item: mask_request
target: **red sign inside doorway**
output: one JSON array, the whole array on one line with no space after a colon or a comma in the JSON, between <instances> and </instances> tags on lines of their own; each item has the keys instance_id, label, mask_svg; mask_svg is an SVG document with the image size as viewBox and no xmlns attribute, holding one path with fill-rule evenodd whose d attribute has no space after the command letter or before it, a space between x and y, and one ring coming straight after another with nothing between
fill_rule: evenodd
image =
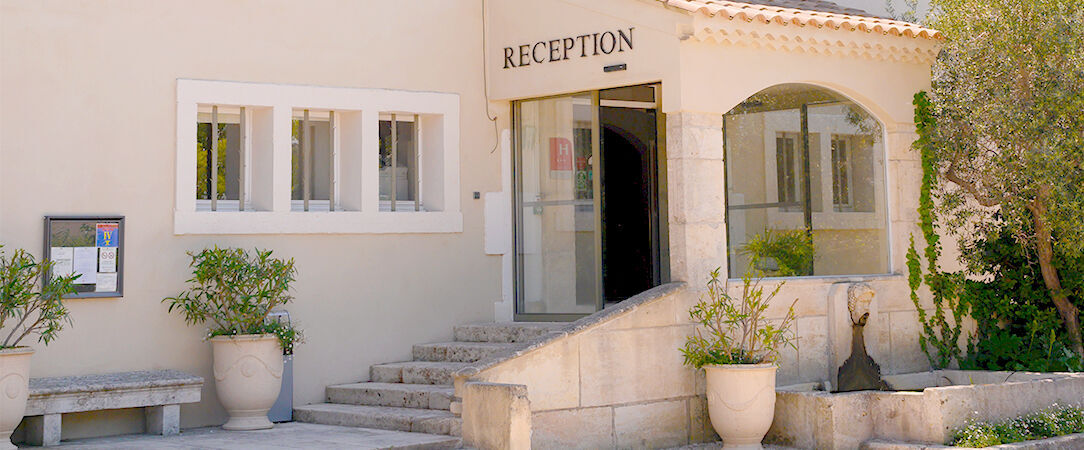
<instances>
[{"instance_id":1,"label":"red sign inside doorway","mask_svg":"<svg viewBox=\"0 0 1084 450\"><path fill-rule=\"evenodd\" d=\"M549 139L550 147L550 171L571 171L573 168L573 151L572 144L568 139L560 137L554 137Z\"/></svg>"}]
</instances>

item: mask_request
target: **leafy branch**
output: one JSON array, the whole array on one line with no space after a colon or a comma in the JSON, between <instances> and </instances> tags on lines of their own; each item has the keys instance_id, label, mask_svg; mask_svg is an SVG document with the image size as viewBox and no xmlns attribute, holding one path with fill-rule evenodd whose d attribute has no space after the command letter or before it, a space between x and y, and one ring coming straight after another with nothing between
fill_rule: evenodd
<instances>
[{"instance_id":1,"label":"leafy branch","mask_svg":"<svg viewBox=\"0 0 1084 450\"><path fill-rule=\"evenodd\" d=\"M293 298L289 293L291 283L295 280L296 272L293 259L284 260L271 257L272 251L256 249L253 255L245 250L234 248L220 248L216 246L196 253L187 253L192 259L193 276L188 281L189 289L174 297L165 298L162 302L169 302L169 312L177 310L184 315L186 322L193 325L208 322L212 325L210 331L211 336L273 333L277 335L284 349L291 350L293 343L300 340L299 330L267 320L269 313L276 307L289 303Z\"/></svg>"},{"instance_id":2,"label":"leafy branch","mask_svg":"<svg viewBox=\"0 0 1084 450\"><path fill-rule=\"evenodd\" d=\"M910 289L910 297L916 308L922 328L919 338L920 345L933 367L946 368L953 360L960 361L962 354L958 341L961 334L963 318L968 314L968 305L960 300L957 290L960 281L956 275L941 271L938 262L941 253L940 238L936 231L936 217L933 193L938 183L937 176L936 155L932 147L932 131L936 124L926 92L920 92L914 97L916 126L919 137L913 145L921 154L923 173L918 205L919 224L926 246L924 252L926 261L925 274L912 234L907 254L908 282ZM930 288L934 308L932 317L922 308L918 291L924 281ZM945 309L951 312L953 320L949 323ZM936 356L930 350L931 345L936 351Z\"/></svg>"},{"instance_id":3,"label":"leafy branch","mask_svg":"<svg viewBox=\"0 0 1084 450\"><path fill-rule=\"evenodd\" d=\"M684 357L684 364L699 368L705 365L730 364L756 364L774 362L778 359L780 349L785 346L796 348L792 331L795 318L794 309L797 299L790 305L789 310L778 325L773 325L765 316L765 312L785 283L780 283L766 296L759 278L755 280L749 275L744 276L741 299L732 298L726 291L725 285L719 278L720 268L711 272L707 287L707 296L700 299L690 310L690 318L699 325L681 350Z\"/></svg>"},{"instance_id":4,"label":"leafy branch","mask_svg":"<svg viewBox=\"0 0 1084 450\"><path fill-rule=\"evenodd\" d=\"M48 345L63 328L64 324L71 324L69 312L62 302L64 296L75 292L74 281L79 275L53 276L43 283L43 278L52 271L55 263L51 261L37 262L34 257L22 249L17 249L9 259L0 250L0 328L6 328L12 320L16 321L0 344L0 348L10 348L18 346L21 341L31 334L39 334L39 342Z\"/></svg>"}]
</instances>

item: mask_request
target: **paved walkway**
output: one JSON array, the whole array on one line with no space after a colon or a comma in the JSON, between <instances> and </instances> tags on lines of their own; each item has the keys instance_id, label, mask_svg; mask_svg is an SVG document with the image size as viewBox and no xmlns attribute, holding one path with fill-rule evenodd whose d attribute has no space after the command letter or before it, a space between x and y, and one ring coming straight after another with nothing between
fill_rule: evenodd
<instances>
[{"instance_id":1,"label":"paved walkway","mask_svg":"<svg viewBox=\"0 0 1084 450\"><path fill-rule=\"evenodd\" d=\"M59 448L66 450L81 449L203 449L208 450L231 449L400 449L441 449L456 448L461 440L455 437L382 430L291 422L277 424L273 429L257 431L225 431L218 427L183 430L180 435L167 437L147 435L131 435L63 441Z\"/></svg>"}]
</instances>

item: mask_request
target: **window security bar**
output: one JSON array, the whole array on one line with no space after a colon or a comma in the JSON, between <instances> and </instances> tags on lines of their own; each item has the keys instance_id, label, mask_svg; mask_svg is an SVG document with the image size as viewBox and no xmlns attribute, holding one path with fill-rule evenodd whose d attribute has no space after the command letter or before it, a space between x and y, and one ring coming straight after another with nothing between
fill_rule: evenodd
<instances>
[{"instance_id":1,"label":"window security bar","mask_svg":"<svg viewBox=\"0 0 1084 450\"><path fill-rule=\"evenodd\" d=\"M218 161L218 106L213 104L211 115L211 131L209 144L210 148L211 161L210 168L210 176L208 180L211 211L217 211L217 195Z\"/></svg>"},{"instance_id":2,"label":"window security bar","mask_svg":"<svg viewBox=\"0 0 1084 450\"><path fill-rule=\"evenodd\" d=\"M329 189L328 193L329 205L329 212L335 211L335 205L336 171L337 167L335 162L336 160L335 135L335 116L334 111L329 111L329 136L328 134L330 164L329 177Z\"/></svg>"},{"instance_id":3,"label":"window security bar","mask_svg":"<svg viewBox=\"0 0 1084 450\"><path fill-rule=\"evenodd\" d=\"M391 146L390 153L391 163L390 186L390 198L391 200L390 207L393 212L397 210L397 203L398 199L397 192L397 157L398 141L397 130L398 126L397 115L393 113L391 117L390 136Z\"/></svg>"},{"instance_id":4,"label":"window security bar","mask_svg":"<svg viewBox=\"0 0 1084 450\"><path fill-rule=\"evenodd\" d=\"M413 156L411 163L412 167L408 167L408 181L414 189L414 211L421 211L420 190L420 179L418 175L420 168L420 154L418 142L420 124L419 115L413 114L413 120L411 146L410 150ZM390 139L391 143L390 154L391 163L390 184L390 211L397 211L398 203L398 143L398 115L392 112L390 124Z\"/></svg>"},{"instance_id":5,"label":"window security bar","mask_svg":"<svg viewBox=\"0 0 1084 450\"><path fill-rule=\"evenodd\" d=\"M246 108L241 106L240 110L239 133L240 137L239 148L239 166L238 199L239 211L245 211L246 191L246 173L247 169L246 158L246 145L247 141L246 118Z\"/></svg>"},{"instance_id":6,"label":"window security bar","mask_svg":"<svg viewBox=\"0 0 1084 450\"><path fill-rule=\"evenodd\" d=\"M421 207L420 196L421 198L420 187L420 178L418 175L420 172L420 154L418 142L420 125L419 116L416 114L413 116L414 120L412 146L413 156L414 154L413 174L414 174L412 182L414 189L414 202L415 212L420 211Z\"/></svg>"},{"instance_id":7,"label":"window security bar","mask_svg":"<svg viewBox=\"0 0 1084 450\"><path fill-rule=\"evenodd\" d=\"M300 133L302 144L301 164L302 168L303 210L307 212L310 208L311 190L311 183L312 135L309 122L309 109L303 110L303 116Z\"/></svg>"}]
</instances>

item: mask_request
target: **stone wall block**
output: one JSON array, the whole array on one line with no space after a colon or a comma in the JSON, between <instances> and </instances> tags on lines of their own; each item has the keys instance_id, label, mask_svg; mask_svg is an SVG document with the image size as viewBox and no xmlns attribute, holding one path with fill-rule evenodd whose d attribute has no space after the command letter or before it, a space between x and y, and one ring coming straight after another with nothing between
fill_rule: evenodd
<instances>
[{"instance_id":1,"label":"stone wall block","mask_svg":"<svg viewBox=\"0 0 1084 450\"><path fill-rule=\"evenodd\" d=\"M873 434L873 421L868 412L870 408L871 397L868 392L859 392L855 393L838 394L832 403L831 412L832 419L830 430L833 438L829 446L819 443L817 448L848 449L859 448L860 444L871 438Z\"/></svg>"},{"instance_id":2,"label":"stone wall block","mask_svg":"<svg viewBox=\"0 0 1084 450\"><path fill-rule=\"evenodd\" d=\"M874 301L877 305L877 312L914 311L914 304L910 298L910 291L906 277L901 275L890 279L878 280L868 283L878 292Z\"/></svg>"},{"instance_id":3,"label":"stone wall block","mask_svg":"<svg viewBox=\"0 0 1084 450\"><path fill-rule=\"evenodd\" d=\"M772 425L765 439L767 443L786 447L807 448L816 448L814 421L814 402L811 397L790 392L778 391L777 396L775 414Z\"/></svg>"},{"instance_id":4,"label":"stone wall block","mask_svg":"<svg viewBox=\"0 0 1084 450\"><path fill-rule=\"evenodd\" d=\"M912 144L918 137L913 124L900 124L898 127L903 129L887 132L887 153L889 161L921 161L921 156L920 152L912 148Z\"/></svg>"},{"instance_id":5,"label":"stone wall block","mask_svg":"<svg viewBox=\"0 0 1084 450\"><path fill-rule=\"evenodd\" d=\"M890 373L892 362L892 352L891 313L879 313L876 317L869 320L876 321L878 325L874 333L865 333L868 354L880 366L882 375L886 375Z\"/></svg>"},{"instance_id":6,"label":"stone wall block","mask_svg":"<svg viewBox=\"0 0 1084 450\"><path fill-rule=\"evenodd\" d=\"M919 196L923 173L921 162L917 161L891 161L889 165L888 173L894 176L888 185L892 192L890 198L894 206L891 219L910 222L918 222L919 218L917 210L919 203Z\"/></svg>"},{"instance_id":7,"label":"stone wall block","mask_svg":"<svg viewBox=\"0 0 1084 450\"><path fill-rule=\"evenodd\" d=\"M691 112L675 112L667 114L667 153L668 159L684 159L693 158L722 159L723 155L722 142L722 114L710 114Z\"/></svg>"},{"instance_id":8,"label":"stone wall block","mask_svg":"<svg viewBox=\"0 0 1084 450\"><path fill-rule=\"evenodd\" d=\"M703 290L712 270L720 268L721 277L725 278L727 273L727 240L725 222L713 222L691 223L671 227L671 271L673 280L687 282L692 290ZM678 235L674 234L675 228L680 228ZM679 255L679 260L675 261L674 255ZM677 251L676 246L684 247Z\"/></svg>"},{"instance_id":9,"label":"stone wall block","mask_svg":"<svg viewBox=\"0 0 1084 450\"><path fill-rule=\"evenodd\" d=\"M522 384L529 387L528 394L532 411L578 407L580 403L579 389L571 388L579 385L580 375L580 358L578 338L559 340L548 346L541 348L522 357L507 361L501 365L499 370L481 372L475 379L495 383Z\"/></svg>"},{"instance_id":10,"label":"stone wall block","mask_svg":"<svg viewBox=\"0 0 1084 450\"><path fill-rule=\"evenodd\" d=\"M686 333L692 333L693 325L689 318L689 297L696 297L686 290L677 294L669 295L665 298L641 307L633 314L629 314L616 319L605 326L606 330L614 330L672 326L686 326Z\"/></svg>"},{"instance_id":11,"label":"stone wall block","mask_svg":"<svg viewBox=\"0 0 1084 450\"><path fill-rule=\"evenodd\" d=\"M918 320L917 310L907 312L893 312L891 318L891 373L898 373L917 372L929 370L930 366L928 358L922 350L919 343L919 337L922 327ZM882 371L887 370L882 364Z\"/></svg>"},{"instance_id":12,"label":"stone wall block","mask_svg":"<svg viewBox=\"0 0 1084 450\"><path fill-rule=\"evenodd\" d=\"M469 382L465 384L462 436L465 442L474 447L485 450L494 449L531 449L531 416L530 405L527 395L527 387L522 385Z\"/></svg>"},{"instance_id":13,"label":"stone wall block","mask_svg":"<svg viewBox=\"0 0 1084 450\"><path fill-rule=\"evenodd\" d=\"M765 316L773 319L784 318L793 303L796 317L823 316L828 315L827 298L833 286L833 282L795 278L784 281L770 278L760 280L760 285L766 294L770 293L782 282L784 284L765 312ZM727 283L727 293L735 298L741 298L744 283L739 279Z\"/></svg>"},{"instance_id":14,"label":"stone wall block","mask_svg":"<svg viewBox=\"0 0 1084 450\"><path fill-rule=\"evenodd\" d=\"M689 415L689 442L694 443L715 442L720 439L713 427L710 421L707 402L706 398L702 393L697 396L687 399Z\"/></svg>"},{"instance_id":15,"label":"stone wall block","mask_svg":"<svg viewBox=\"0 0 1084 450\"><path fill-rule=\"evenodd\" d=\"M779 357L776 363L778 367L777 376L777 386L785 386L803 382L800 376L799 350L788 346L780 349ZM779 321L776 320L774 325L778 326Z\"/></svg>"},{"instance_id":16,"label":"stone wall block","mask_svg":"<svg viewBox=\"0 0 1084 450\"><path fill-rule=\"evenodd\" d=\"M665 399L695 395L694 369L683 366L682 356L678 350L684 343L688 331L687 327L660 327L628 330L600 331L582 335L580 342L581 379L580 386L582 406L597 406Z\"/></svg>"},{"instance_id":17,"label":"stone wall block","mask_svg":"<svg viewBox=\"0 0 1084 450\"><path fill-rule=\"evenodd\" d=\"M798 337L799 378L800 382L811 382L829 380L829 353L827 317L823 316L798 318L795 323L795 327Z\"/></svg>"},{"instance_id":18,"label":"stone wall block","mask_svg":"<svg viewBox=\"0 0 1084 450\"><path fill-rule=\"evenodd\" d=\"M532 415L532 422L533 432L531 436L532 448L543 449L583 449L614 448L613 407L603 407L537 412Z\"/></svg>"},{"instance_id":19,"label":"stone wall block","mask_svg":"<svg viewBox=\"0 0 1084 450\"><path fill-rule=\"evenodd\" d=\"M673 160L667 167L669 210L670 220L683 223L698 222L716 222L725 220L726 212L725 183L724 179L725 173L723 160L695 159Z\"/></svg>"},{"instance_id":20,"label":"stone wall block","mask_svg":"<svg viewBox=\"0 0 1084 450\"><path fill-rule=\"evenodd\" d=\"M688 443L690 423L686 400L675 400L614 407L614 430L617 448L627 449L634 448L638 449L667 448L682 446Z\"/></svg>"},{"instance_id":21,"label":"stone wall block","mask_svg":"<svg viewBox=\"0 0 1084 450\"><path fill-rule=\"evenodd\" d=\"M926 434L923 427L927 420L926 399L922 393L896 393L892 394L880 393L871 393L871 408L874 433L875 437L887 439L906 440L914 439L915 436L922 436Z\"/></svg>"}]
</instances>

